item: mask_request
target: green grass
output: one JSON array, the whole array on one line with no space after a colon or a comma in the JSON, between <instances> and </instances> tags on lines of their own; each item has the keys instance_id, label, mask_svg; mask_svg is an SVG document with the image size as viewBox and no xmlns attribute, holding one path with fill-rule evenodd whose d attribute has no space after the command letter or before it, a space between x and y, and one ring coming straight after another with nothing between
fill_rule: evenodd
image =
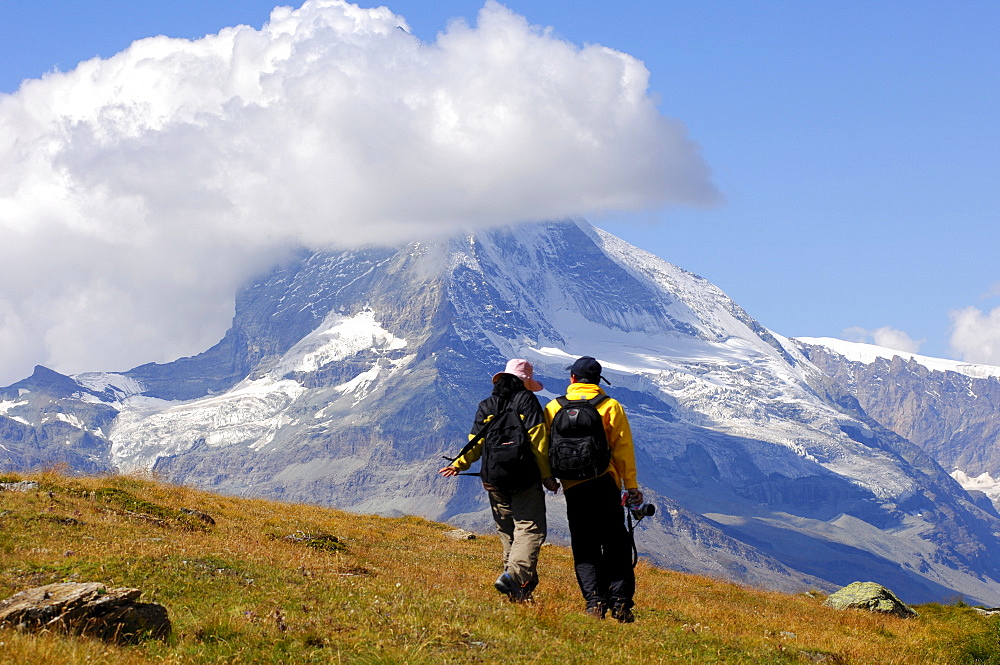
<instances>
[{"instance_id":1,"label":"green grass","mask_svg":"<svg viewBox=\"0 0 1000 665\"><path fill-rule=\"evenodd\" d=\"M34 586L63 581L95 582L143 589L142 601L162 603L174 624L170 639L123 647L59 634L31 635L0 629L0 663L526 663L625 662L648 663L1000 663L1000 620L982 616L963 604L918 606L920 617L910 620L821 607L821 595L781 594L639 565L636 622L627 626L584 616L568 550L555 546L543 548L540 566L542 581L532 605L504 604L491 585L499 571L499 542L492 536L457 542L443 535L452 527L416 518L376 518L311 506L224 497L135 477L72 478L52 473L29 476L7 476L6 482L34 479L42 486L35 492L0 492L0 599ZM214 518L214 526L183 510L200 511Z\"/></svg>"}]
</instances>

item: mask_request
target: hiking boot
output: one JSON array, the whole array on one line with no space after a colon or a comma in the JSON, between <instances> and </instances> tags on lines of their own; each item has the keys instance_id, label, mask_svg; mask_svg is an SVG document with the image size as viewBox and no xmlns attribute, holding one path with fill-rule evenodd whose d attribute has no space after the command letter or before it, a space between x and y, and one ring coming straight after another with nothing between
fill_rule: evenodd
<instances>
[{"instance_id":1,"label":"hiking boot","mask_svg":"<svg viewBox=\"0 0 1000 665\"><path fill-rule=\"evenodd\" d=\"M537 583L530 582L522 586L519 585L509 573L505 572L497 578L494 584L495 588L501 593L507 596L510 601L516 603L533 601L532 592Z\"/></svg>"},{"instance_id":2,"label":"hiking boot","mask_svg":"<svg viewBox=\"0 0 1000 665\"><path fill-rule=\"evenodd\" d=\"M620 623L631 623L635 621L635 618L631 608L625 605L617 605L611 609L611 616Z\"/></svg>"},{"instance_id":3,"label":"hiking boot","mask_svg":"<svg viewBox=\"0 0 1000 665\"><path fill-rule=\"evenodd\" d=\"M589 616L599 619L604 619L606 612L606 608L602 603L595 604L590 603L586 606L585 613Z\"/></svg>"},{"instance_id":4,"label":"hiking boot","mask_svg":"<svg viewBox=\"0 0 1000 665\"><path fill-rule=\"evenodd\" d=\"M503 572L497 579L494 584L495 588L501 593L510 597L519 587L513 578L506 572Z\"/></svg>"}]
</instances>

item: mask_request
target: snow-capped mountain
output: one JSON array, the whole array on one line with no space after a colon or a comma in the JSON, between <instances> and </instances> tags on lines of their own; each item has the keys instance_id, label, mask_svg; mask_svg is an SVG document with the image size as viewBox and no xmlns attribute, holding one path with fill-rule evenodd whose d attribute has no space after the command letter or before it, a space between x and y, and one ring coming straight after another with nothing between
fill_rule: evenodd
<instances>
[{"instance_id":1,"label":"snow-capped mountain","mask_svg":"<svg viewBox=\"0 0 1000 665\"><path fill-rule=\"evenodd\" d=\"M40 367L33 377L0 391L0 425L16 424L22 439L0 438L21 466L41 457L26 455L28 432L48 442L52 425L76 418L78 438L66 437L65 450L103 441L104 449L94 460L125 471L149 470L173 480L225 492L320 503L366 512L419 515L488 530L492 524L484 494L473 479L436 477L442 455L454 455L466 438L477 401L489 394L491 377L511 357L528 357L545 386L542 401L561 394L568 378L565 368L579 355L594 355L604 364L610 394L625 404L635 435L641 484L661 510L637 532L639 550L662 565L778 588L831 587L867 578L886 584L912 603L956 596L993 604L1000 589L1000 519L990 505L980 505L928 455L866 412L849 391L818 368L796 344L764 328L712 284L581 221L523 225L399 248L304 254L242 292L232 328L218 345L198 356L163 365L146 365L122 374L91 374L43 381L51 372ZM565 538L564 514L560 497L550 498L552 536Z\"/></svg>"},{"instance_id":2,"label":"snow-capped mountain","mask_svg":"<svg viewBox=\"0 0 1000 665\"><path fill-rule=\"evenodd\" d=\"M984 492L996 507L1000 505L1000 367L933 358L871 345L826 338L798 338L797 341L810 360L848 391L871 417L921 447L974 496Z\"/></svg>"}]
</instances>

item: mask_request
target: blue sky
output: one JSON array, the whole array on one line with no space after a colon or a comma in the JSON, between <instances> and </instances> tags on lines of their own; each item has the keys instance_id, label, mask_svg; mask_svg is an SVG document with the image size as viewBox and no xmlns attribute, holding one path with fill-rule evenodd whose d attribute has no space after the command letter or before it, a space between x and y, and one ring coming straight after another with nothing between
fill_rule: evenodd
<instances>
[{"instance_id":1,"label":"blue sky","mask_svg":"<svg viewBox=\"0 0 1000 665\"><path fill-rule=\"evenodd\" d=\"M535 26L551 27L551 37L577 45L600 44L634 56L648 68L650 91L662 115L679 120L698 147L722 199L711 205L648 205L644 209L590 214L590 221L718 285L764 325L786 336L829 336L892 344L928 355L1000 364L1000 274L995 257L1000 236L1000 3L903 1L753 2L642 0L618 2L510 1L502 4ZM0 92L15 93L22 79L37 79L50 70L71 71L82 59L113 56L137 39L161 34L193 39L242 23L258 29L267 21L274 3L254 1L157 3L17 1L0 0ZM431 44L455 16L474 26L482 2L402 0L385 4L406 20L416 38Z\"/></svg>"}]
</instances>

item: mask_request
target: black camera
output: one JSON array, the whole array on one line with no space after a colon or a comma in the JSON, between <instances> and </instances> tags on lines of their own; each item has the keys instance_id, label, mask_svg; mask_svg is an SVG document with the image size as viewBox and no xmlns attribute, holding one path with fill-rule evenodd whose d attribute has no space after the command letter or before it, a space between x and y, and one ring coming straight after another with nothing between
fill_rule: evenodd
<instances>
[{"instance_id":1,"label":"black camera","mask_svg":"<svg viewBox=\"0 0 1000 665\"><path fill-rule=\"evenodd\" d=\"M630 501L630 496L627 491L622 493L622 503L629 511L633 520L637 522L645 517L654 515L656 511L655 505L644 501L637 503Z\"/></svg>"},{"instance_id":2,"label":"black camera","mask_svg":"<svg viewBox=\"0 0 1000 665\"><path fill-rule=\"evenodd\" d=\"M629 510L634 520L638 521L646 517L655 515L656 509L655 504L644 502L636 506L629 506Z\"/></svg>"}]
</instances>

